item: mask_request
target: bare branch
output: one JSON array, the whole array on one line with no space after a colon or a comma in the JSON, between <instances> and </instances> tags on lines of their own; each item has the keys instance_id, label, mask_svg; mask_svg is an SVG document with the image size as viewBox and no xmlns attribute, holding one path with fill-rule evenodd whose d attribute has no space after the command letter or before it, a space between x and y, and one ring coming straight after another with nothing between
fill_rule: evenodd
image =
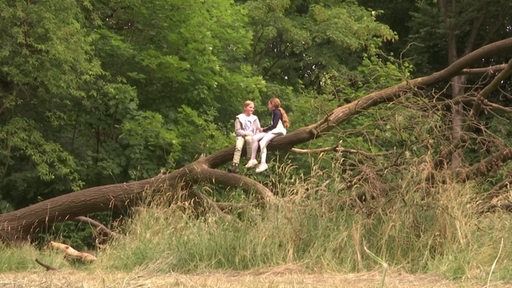
<instances>
[{"instance_id":1,"label":"bare branch","mask_svg":"<svg viewBox=\"0 0 512 288\"><path fill-rule=\"evenodd\" d=\"M94 220L84 216L78 216L74 218L74 220L92 225L94 227L96 227L99 232L102 232L106 234L111 237L113 237L117 236L117 234L113 232L102 224Z\"/></svg>"},{"instance_id":2,"label":"bare branch","mask_svg":"<svg viewBox=\"0 0 512 288\"><path fill-rule=\"evenodd\" d=\"M203 193L196 191L194 193L199 199L205 203L212 209L220 216L227 220L229 220L233 219L231 216L225 213L220 209L218 204L209 197Z\"/></svg>"},{"instance_id":3,"label":"bare branch","mask_svg":"<svg viewBox=\"0 0 512 288\"><path fill-rule=\"evenodd\" d=\"M495 154L472 166L467 169L462 170L458 171L458 177L462 180L466 180L473 179L480 176L489 174L491 171L495 171L501 167L504 163L512 159L512 148L508 148L503 150L502 150Z\"/></svg>"},{"instance_id":4,"label":"bare branch","mask_svg":"<svg viewBox=\"0 0 512 288\"><path fill-rule=\"evenodd\" d=\"M38 259L36 257L35 262L40 265L46 269L46 271L54 270L58 270L58 269L49 265L44 263Z\"/></svg>"},{"instance_id":5,"label":"bare branch","mask_svg":"<svg viewBox=\"0 0 512 288\"><path fill-rule=\"evenodd\" d=\"M260 195L265 203L270 203L276 200L274 195L270 190L260 183L250 178L237 174L230 173L216 169L209 168L206 162L202 163L196 161L196 164L192 166L188 165L187 176L188 181L195 183L208 183L230 187L238 187L248 191L255 192Z\"/></svg>"},{"instance_id":6,"label":"bare branch","mask_svg":"<svg viewBox=\"0 0 512 288\"><path fill-rule=\"evenodd\" d=\"M498 88L502 81L512 75L512 58L508 63L505 69L498 74L493 80L493 81L482 90L477 97L477 101L474 102L472 109L469 115L470 119L474 119L479 113L481 109L483 100L487 99L487 98L491 92Z\"/></svg>"},{"instance_id":7,"label":"bare branch","mask_svg":"<svg viewBox=\"0 0 512 288\"><path fill-rule=\"evenodd\" d=\"M483 107L489 107L495 110L498 110L509 113L512 113L512 108L510 107L505 107L491 102L486 99L483 99L481 103Z\"/></svg>"},{"instance_id":8,"label":"bare branch","mask_svg":"<svg viewBox=\"0 0 512 288\"><path fill-rule=\"evenodd\" d=\"M500 65L489 66L491 67L477 68L473 68L463 69L460 74L467 75L472 75L493 74L503 70L507 67L507 64L498 64Z\"/></svg>"},{"instance_id":9,"label":"bare branch","mask_svg":"<svg viewBox=\"0 0 512 288\"><path fill-rule=\"evenodd\" d=\"M336 145L336 146L331 147L327 147L312 149L305 149L293 148L289 151L298 154L317 154L326 152L347 153L360 154L366 156L373 156L389 154L392 152L370 153L359 150L343 148Z\"/></svg>"},{"instance_id":10,"label":"bare branch","mask_svg":"<svg viewBox=\"0 0 512 288\"><path fill-rule=\"evenodd\" d=\"M497 184L490 190L486 193L487 195L485 196L490 199L495 198L501 194L502 194L501 190L512 190L512 177L511 175L507 175L509 176L501 182Z\"/></svg>"}]
</instances>

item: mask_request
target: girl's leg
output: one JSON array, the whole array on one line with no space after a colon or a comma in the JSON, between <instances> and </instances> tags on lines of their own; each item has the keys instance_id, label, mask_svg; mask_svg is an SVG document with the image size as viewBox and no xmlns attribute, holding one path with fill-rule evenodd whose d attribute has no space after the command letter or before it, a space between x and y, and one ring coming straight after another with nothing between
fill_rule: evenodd
<instances>
[{"instance_id":1,"label":"girl's leg","mask_svg":"<svg viewBox=\"0 0 512 288\"><path fill-rule=\"evenodd\" d=\"M266 163L267 150L267 146L270 141L277 136L278 136L277 134L267 133L259 142L259 144L261 152L261 162L259 163Z\"/></svg>"},{"instance_id":2,"label":"girl's leg","mask_svg":"<svg viewBox=\"0 0 512 288\"><path fill-rule=\"evenodd\" d=\"M241 153L244 143L244 137L240 136L237 136L236 138L236 142L234 154L233 159L233 164L238 165L240 160Z\"/></svg>"},{"instance_id":3,"label":"girl's leg","mask_svg":"<svg viewBox=\"0 0 512 288\"><path fill-rule=\"evenodd\" d=\"M265 133L258 133L252 137L252 141L251 154L250 159L245 167L248 168L250 168L256 166L258 162L256 159L256 155L258 147L259 141L261 139L267 134Z\"/></svg>"},{"instance_id":4,"label":"girl's leg","mask_svg":"<svg viewBox=\"0 0 512 288\"><path fill-rule=\"evenodd\" d=\"M246 158L250 158L251 156L252 150L253 136L245 136L246 155Z\"/></svg>"},{"instance_id":5,"label":"girl's leg","mask_svg":"<svg viewBox=\"0 0 512 288\"><path fill-rule=\"evenodd\" d=\"M251 155L250 159L253 160L257 159L256 158L257 151L259 142L260 139L264 138L267 134L268 133L258 133L252 137L252 144Z\"/></svg>"}]
</instances>

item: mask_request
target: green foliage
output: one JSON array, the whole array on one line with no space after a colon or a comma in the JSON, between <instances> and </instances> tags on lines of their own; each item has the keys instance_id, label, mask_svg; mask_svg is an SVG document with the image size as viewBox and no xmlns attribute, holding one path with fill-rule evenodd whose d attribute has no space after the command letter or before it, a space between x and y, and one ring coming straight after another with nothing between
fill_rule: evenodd
<instances>
[{"instance_id":1,"label":"green foliage","mask_svg":"<svg viewBox=\"0 0 512 288\"><path fill-rule=\"evenodd\" d=\"M169 130L160 114L149 112L144 113L140 112L131 119L126 120L122 125L119 140L120 144L126 148L123 151L124 155L123 159L127 159L127 163L124 164L130 174L130 179L144 179L155 175L163 168L167 165L172 165L180 156L177 152L181 151L180 143L179 139L175 133Z\"/></svg>"},{"instance_id":2,"label":"green foliage","mask_svg":"<svg viewBox=\"0 0 512 288\"><path fill-rule=\"evenodd\" d=\"M52 188L60 190L64 189L79 190L84 183L76 172L77 167L74 158L62 149L58 144L47 141L39 131L37 124L25 119L17 118L13 118L0 129L0 141L3 147L8 147L3 152L0 159L4 168L2 172L2 181L0 184L1 190L8 193L3 193L2 198L18 207L21 206L26 199L26 195L19 195L15 191L24 190L32 195L39 197L44 197L45 190L32 185L38 183L38 179L45 182L48 190ZM31 167L35 167L36 170L32 172L26 172L26 166Z\"/></svg>"},{"instance_id":3,"label":"green foliage","mask_svg":"<svg viewBox=\"0 0 512 288\"><path fill-rule=\"evenodd\" d=\"M59 130L72 119L73 105L86 94L92 80L102 74L99 63L93 56L92 36L80 25L84 20L75 1L61 1L57 4L46 1L39 1L34 3L24 2L0 1L1 16L0 21L0 36L2 44L0 48L0 93L2 97L0 113L2 150L1 148L3 172L1 176L2 198L8 201L16 207L21 207L40 199L79 189L84 186L84 179L78 174L79 164L73 154L61 144L63 139L68 139L63 135L56 137L55 130Z\"/></svg>"},{"instance_id":4,"label":"green foliage","mask_svg":"<svg viewBox=\"0 0 512 288\"><path fill-rule=\"evenodd\" d=\"M207 114L201 114L187 106L183 106L179 111L178 124L177 122L176 131L177 137L182 148L182 155L175 155L179 161L180 165L183 165L198 158L200 155L213 153L213 152L233 144L233 139L227 135L232 133L232 126L231 124L229 132L218 127L213 120L213 115ZM230 118L234 118L235 114Z\"/></svg>"},{"instance_id":5,"label":"green foliage","mask_svg":"<svg viewBox=\"0 0 512 288\"><path fill-rule=\"evenodd\" d=\"M386 26L376 22L371 13L351 1L336 2L322 5L321 1L299 5L286 1L271 2L259 1L247 1L245 5L249 12L250 23L254 30L255 39L252 58L266 80L290 86L297 90L303 87L307 89L317 89L324 74L329 71L341 71L348 74L361 62L362 51L373 54L382 42L395 39L394 33Z\"/></svg>"},{"instance_id":6,"label":"green foliage","mask_svg":"<svg viewBox=\"0 0 512 288\"><path fill-rule=\"evenodd\" d=\"M410 79L410 75L412 68L410 64L404 61L399 61L382 53L376 54L366 54L365 52L362 56L360 65L356 69L357 73L340 70L334 70L326 71L321 80L321 85L319 91L325 98L323 102L335 100L337 105L347 104L361 97L371 93L397 84Z\"/></svg>"},{"instance_id":7,"label":"green foliage","mask_svg":"<svg viewBox=\"0 0 512 288\"><path fill-rule=\"evenodd\" d=\"M0 253L3 257L0 257L0 273L8 272L25 271L32 269L37 265L33 260L35 255L39 252L33 246L27 245L20 246L15 249L13 247L9 247L2 243L0 243Z\"/></svg>"},{"instance_id":8,"label":"green foliage","mask_svg":"<svg viewBox=\"0 0 512 288\"><path fill-rule=\"evenodd\" d=\"M141 107L162 114L169 121L174 121L178 110L184 105L199 111L226 108L230 111L238 111L240 103L247 99L258 98L258 92L262 84L260 77L253 74L250 67L243 60L250 46L250 33L245 26L245 12L230 1L222 0L205 2L157 1L150 5L137 1L124 2L119 9L120 3L113 3L105 9L112 11L112 18L106 19L104 26L116 34L102 33L106 37L102 41L108 44L122 47L123 55L118 59L104 59L113 64L113 69L106 67L107 70L120 75L134 85L139 92ZM218 121L227 121L225 114L217 112Z\"/></svg>"},{"instance_id":9,"label":"green foliage","mask_svg":"<svg viewBox=\"0 0 512 288\"><path fill-rule=\"evenodd\" d=\"M412 46L410 50L407 51L407 55L412 54L411 61L415 63L415 67L419 69L418 74L422 74L428 71L434 71L445 66L448 58L447 53L448 53L447 49L446 38L442 33L443 30L441 29L442 21L441 17L434 2L430 3L426 1L418 1L418 11L412 13L412 18L411 25L412 29L411 34L411 41L416 41L414 46Z\"/></svg>"},{"instance_id":10,"label":"green foliage","mask_svg":"<svg viewBox=\"0 0 512 288\"><path fill-rule=\"evenodd\" d=\"M347 1L349 5L341 5L338 7L332 7L327 8L322 5L311 5L311 15L316 24L313 29L313 36L316 42L331 42L340 46L345 47L353 51L364 49L372 50L381 45L383 41L392 41L396 40L396 35L387 26L375 21L372 14L368 11L357 5L353 2Z\"/></svg>"},{"instance_id":11,"label":"green foliage","mask_svg":"<svg viewBox=\"0 0 512 288\"><path fill-rule=\"evenodd\" d=\"M1 42L6 44L0 50L0 63L2 63L2 76L19 85L35 88L35 92L39 95L39 100L56 95L63 97L70 95L76 96L82 94L82 83L89 80L100 72L99 64L92 56L92 38L80 25L81 15L75 1L65 0L55 5L45 1L33 3L19 2L12 4L2 1L0 7L2 12L1 23Z\"/></svg>"},{"instance_id":12,"label":"green foliage","mask_svg":"<svg viewBox=\"0 0 512 288\"><path fill-rule=\"evenodd\" d=\"M410 15L416 11L416 4L421 1L399 0L388 1L372 0L358 0L357 2L361 5L368 8L372 12L372 16L374 16L378 22L388 25L392 30L396 32L398 38L395 42L385 44L385 49L392 52L393 54L398 55L402 53L405 47L410 44L410 39L409 39L411 27L410 26L412 15Z\"/></svg>"},{"instance_id":13,"label":"green foliage","mask_svg":"<svg viewBox=\"0 0 512 288\"><path fill-rule=\"evenodd\" d=\"M3 127L8 127L13 119L39 124L33 127L35 138L31 145L30 157L22 153L12 154L8 146L2 146L0 161L4 170L1 198L3 210L12 208L12 195L17 195L16 205L21 206L84 187L150 177L162 169L171 169L187 163L202 153L209 153L232 144L232 118L241 111L241 105L247 98L262 105L259 113L264 120L264 103L270 96L280 96L295 128L318 120L317 111L305 111L311 100L324 99L321 81L333 71L342 71L349 78L360 72L348 71L361 63L363 52L373 55L381 42L394 38L392 31L374 21L369 12L350 1L339 3L335 1L234 1L229 0L199 1L160 0L149 3L134 1L61 1L57 4L48 1L24 2L0 1L1 14L0 81L0 120ZM30 165L29 157L36 165Z\"/></svg>"}]
</instances>

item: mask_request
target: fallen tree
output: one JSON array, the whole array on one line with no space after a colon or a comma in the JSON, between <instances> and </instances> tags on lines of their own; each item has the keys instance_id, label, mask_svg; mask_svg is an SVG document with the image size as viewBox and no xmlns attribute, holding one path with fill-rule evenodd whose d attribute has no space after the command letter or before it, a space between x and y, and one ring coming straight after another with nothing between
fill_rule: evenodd
<instances>
[{"instance_id":1,"label":"fallen tree","mask_svg":"<svg viewBox=\"0 0 512 288\"><path fill-rule=\"evenodd\" d=\"M151 178L139 181L94 187L52 198L27 207L0 215L0 236L3 241L8 242L30 240L32 234L59 221L73 220L74 218L92 213L120 209L126 209L138 204L146 192L160 192L164 191L171 194L198 183L209 183L233 187L239 187L248 192L259 195L263 203L269 203L275 199L271 191L256 181L242 175L232 174L215 169L231 161L235 147L228 147L211 155L205 156L183 167L168 173L163 173ZM289 151L297 145L319 138L351 117L382 103L388 103L406 95L412 89L420 89L443 81L447 81L456 75L470 71L472 65L484 58L490 58L496 55L505 53L512 54L512 37L482 47L461 58L442 70L427 76L405 81L382 90L371 93L355 101L335 109L327 116L316 123L298 129L283 136L275 138L268 146L269 150ZM477 167L469 167L470 171L465 174L474 176L478 170L489 174L490 167L488 162L483 161L481 170ZM489 161L509 161L511 152L507 150L499 153ZM499 69L506 69L505 64L484 70L478 68L484 72Z\"/></svg>"}]
</instances>

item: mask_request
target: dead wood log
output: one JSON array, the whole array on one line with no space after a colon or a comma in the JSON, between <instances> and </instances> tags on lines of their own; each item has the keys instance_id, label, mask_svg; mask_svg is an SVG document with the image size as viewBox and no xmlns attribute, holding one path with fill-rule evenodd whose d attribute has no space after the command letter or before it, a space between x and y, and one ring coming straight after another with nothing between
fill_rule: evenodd
<instances>
[{"instance_id":1,"label":"dead wood log","mask_svg":"<svg viewBox=\"0 0 512 288\"><path fill-rule=\"evenodd\" d=\"M137 205L146 193L165 192L174 193L185 183L209 183L232 187L239 187L249 192L253 192L260 196L263 203L270 203L276 199L267 188L255 180L239 175L235 175L220 170L209 168L219 166L222 162L227 163L232 158L233 148L227 148L215 154L198 160L168 174L161 174L151 178L135 182L107 185L90 188L49 199L15 211L0 214L0 241L11 242L31 240L31 235L36 232L57 222L71 220L77 217L92 213L117 210L124 210Z\"/></svg>"},{"instance_id":2,"label":"dead wood log","mask_svg":"<svg viewBox=\"0 0 512 288\"><path fill-rule=\"evenodd\" d=\"M50 243L50 247L59 249L65 253L65 257L67 257L73 259L77 259L86 262L91 262L97 260L97 258L93 255L85 252L81 252L76 250L70 246L69 245L57 242L51 241Z\"/></svg>"},{"instance_id":3,"label":"dead wood log","mask_svg":"<svg viewBox=\"0 0 512 288\"><path fill-rule=\"evenodd\" d=\"M102 249L106 247L106 244L108 240L112 238L117 236L117 233L114 232L109 229L102 224L88 217L83 216L79 216L74 218L75 221L82 222L90 225L96 228L94 231L94 236L97 249L98 248Z\"/></svg>"}]
</instances>

